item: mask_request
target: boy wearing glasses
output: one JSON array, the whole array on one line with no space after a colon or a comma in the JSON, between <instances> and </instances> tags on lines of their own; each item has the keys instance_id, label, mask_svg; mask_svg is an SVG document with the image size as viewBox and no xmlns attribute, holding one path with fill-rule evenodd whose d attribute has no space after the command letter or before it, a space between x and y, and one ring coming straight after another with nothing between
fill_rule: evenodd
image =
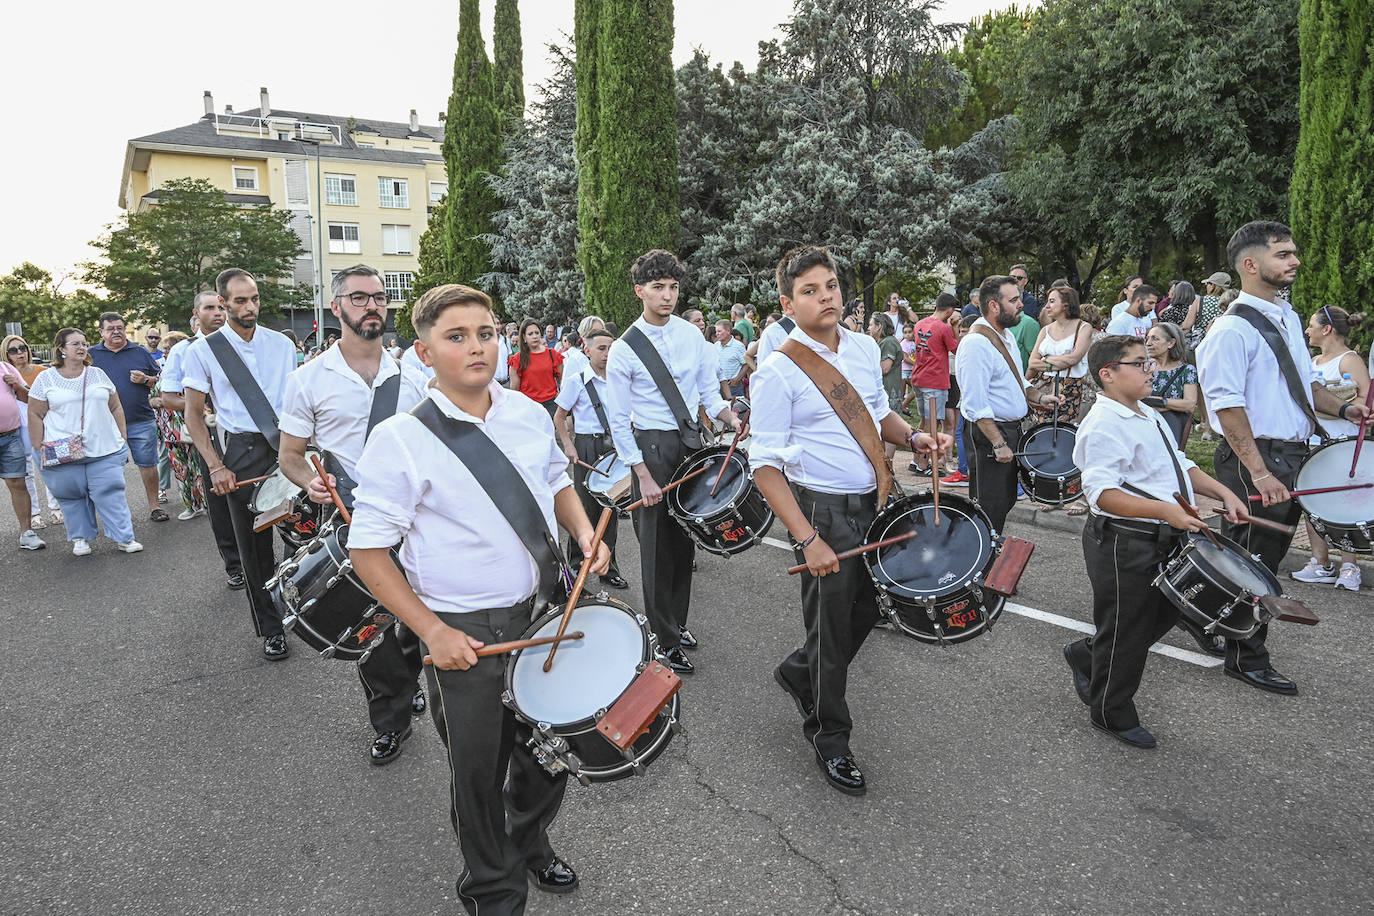
<instances>
[{"instance_id":1,"label":"boy wearing glasses","mask_svg":"<svg viewBox=\"0 0 1374 916\"><path fill-rule=\"evenodd\" d=\"M1244 505L1234 493L1206 474L1177 449L1168 427L1156 410L1141 401L1151 396L1155 362L1146 356L1144 345L1133 336L1111 335L1094 343L1088 353L1089 370L1103 393L1080 426L1073 461L1082 470L1083 489L1092 513L1083 533L1083 552L1093 592L1094 635L1064 646L1078 697L1090 707L1090 724L1137 748L1154 748L1156 738L1140 724L1133 698L1140 684L1149 648L1174 626L1179 612L1153 583L1160 563L1171 554L1183 532L1203 530L1205 524L1185 511L1174 499L1175 492L1192 501L1196 492L1221 500L1228 519L1235 522Z\"/></svg>"}]
</instances>

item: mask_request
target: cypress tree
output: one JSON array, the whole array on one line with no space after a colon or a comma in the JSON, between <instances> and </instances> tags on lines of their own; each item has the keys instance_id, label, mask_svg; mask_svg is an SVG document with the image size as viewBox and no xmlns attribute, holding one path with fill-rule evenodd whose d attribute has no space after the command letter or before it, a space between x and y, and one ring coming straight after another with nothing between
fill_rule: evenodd
<instances>
[{"instance_id":1,"label":"cypress tree","mask_svg":"<svg viewBox=\"0 0 1374 916\"><path fill-rule=\"evenodd\" d=\"M523 59L520 18L517 0L496 0L494 19L493 60L497 107L506 123L523 121L525 105L523 81Z\"/></svg>"},{"instance_id":2,"label":"cypress tree","mask_svg":"<svg viewBox=\"0 0 1374 916\"><path fill-rule=\"evenodd\" d=\"M1374 6L1369 0L1302 0L1299 11L1299 44L1301 60L1300 133L1290 194L1291 220L1303 263L1295 293L1305 314L1325 304L1339 304L1353 311L1364 310L1374 298L1374 220L1370 202L1374 197L1374 62L1371 58ZM1367 340L1367 328L1359 335Z\"/></svg>"},{"instance_id":3,"label":"cypress tree","mask_svg":"<svg viewBox=\"0 0 1374 916\"><path fill-rule=\"evenodd\" d=\"M594 265L602 262L601 247L600 175L598 70L599 66L598 45L602 0L575 0L574 48L576 120L574 137L577 165L578 217L578 261L585 278ZM599 312L589 293L586 297L586 308L589 313Z\"/></svg>"}]
</instances>

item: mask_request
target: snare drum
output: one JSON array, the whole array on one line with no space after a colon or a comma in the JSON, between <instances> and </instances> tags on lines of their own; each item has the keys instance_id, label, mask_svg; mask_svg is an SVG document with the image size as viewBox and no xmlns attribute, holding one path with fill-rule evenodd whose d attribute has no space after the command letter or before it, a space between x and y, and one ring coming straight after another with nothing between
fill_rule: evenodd
<instances>
[{"instance_id":1,"label":"snare drum","mask_svg":"<svg viewBox=\"0 0 1374 916\"><path fill-rule=\"evenodd\" d=\"M1077 426L1062 422L1055 431L1053 422L1032 425L1023 435L1017 462L1018 477L1025 492L1038 502L1050 505L1063 505L1076 499L1082 492L1081 471L1074 465L1073 452L1076 441Z\"/></svg>"},{"instance_id":2,"label":"snare drum","mask_svg":"<svg viewBox=\"0 0 1374 916\"><path fill-rule=\"evenodd\" d=\"M353 572L347 549L348 526L331 520L325 524L317 537L306 544L279 566L274 576L265 583L270 598L283 618L283 628L325 656L362 662L382 640L394 619L375 599Z\"/></svg>"},{"instance_id":3,"label":"snare drum","mask_svg":"<svg viewBox=\"0 0 1374 916\"><path fill-rule=\"evenodd\" d=\"M604 507L624 511L634 502L632 491L631 468L621 461L617 453L613 450L600 457L593 465L600 473L587 472L585 480L586 489L598 503Z\"/></svg>"},{"instance_id":4,"label":"snare drum","mask_svg":"<svg viewBox=\"0 0 1374 916\"><path fill-rule=\"evenodd\" d=\"M990 519L974 500L942 493L939 506L940 526L934 526L933 494L925 493L900 498L879 512L868 530L866 542L870 543L916 531L916 537L863 555L864 564L877 589L879 604L885 615L906 635L924 642L954 643L968 640L990 630L1005 605L1005 597L983 588L984 580L1001 550L1001 543L993 534Z\"/></svg>"},{"instance_id":5,"label":"snare drum","mask_svg":"<svg viewBox=\"0 0 1374 916\"><path fill-rule=\"evenodd\" d=\"M275 523L284 541L291 547L298 549L315 537L319 531L324 508L309 500L304 490L288 479L278 466L274 466L268 479L256 485L249 503L249 511L256 516L287 503L290 510L286 516ZM306 456L308 462L311 455L320 455L315 451L307 448Z\"/></svg>"},{"instance_id":6,"label":"snare drum","mask_svg":"<svg viewBox=\"0 0 1374 916\"><path fill-rule=\"evenodd\" d=\"M1374 550L1374 488L1295 497L1305 512L1315 532L1334 548L1351 553L1368 553ZM1298 472L1294 490L1374 482L1374 442L1366 443L1353 479L1349 475L1357 439L1348 437L1329 441L1315 448L1304 460Z\"/></svg>"},{"instance_id":7,"label":"snare drum","mask_svg":"<svg viewBox=\"0 0 1374 916\"><path fill-rule=\"evenodd\" d=\"M710 446L690 454L675 471L671 480L678 481L705 465L704 472L664 494L670 514L702 549L720 555L731 555L741 552L758 543L768 531L775 517L773 511L755 485L746 452L737 447L730 459L714 495L710 492L721 469L721 462L729 449L724 446Z\"/></svg>"},{"instance_id":8,"label":"snare drum","mask_svg":"<svg viewBox=\"0 0 1374 916\"><path fill-rule=\"evenodd\" d=\"M582 598L570 617L569 631L583 631L584 638L560 643L551 671L542 671L551 646L534 647L512 654L506 670L503 703L533 731L528 743L536 759L551 775L567 771L585 784L595 781L610 781L638 773L664 750L678 728L679 702L675 695L659 712L644 735L622 753L596 727L649 665L658 663L657 641L645 616L603 593ZM538 618L521 638L555 636L563 613L560 607Z\"/></svg>"},{"instance_id":9,"label":"snare drum","mask_svg":"<svg viewBox=\"0 0 1374 916\"><path fill-rule=\"evenodd\" d=\"M1163 563L1155 584L1182 614L1202 627L1205 632L1240 639L1253 635L1269 615L1258 605L1258 598L1282 594L1282 588L1274 574L1232 540L1216 534L1221 550L1200 532L1187 532L1182 538L1182 546Z\"/></svg>"}]
</instances>

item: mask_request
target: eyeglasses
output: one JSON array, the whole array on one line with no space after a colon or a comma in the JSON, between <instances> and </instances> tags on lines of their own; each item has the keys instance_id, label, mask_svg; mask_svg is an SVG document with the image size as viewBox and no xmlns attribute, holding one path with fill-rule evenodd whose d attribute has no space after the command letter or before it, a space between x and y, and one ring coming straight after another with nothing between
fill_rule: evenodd
<instances>
[{"instance_id":1,"label":"eyeglasses","mask_svg":"<svg viewBox=\"0 0 1374 916\"><path fill-rule=\"evenodd\" d=\"M29 352L29 347L26 345L19 345L17 346L12 346L7 349L7 355L14 355Z\"/></svg>"},{"instance_id":2,"label":"eyeglasses","mask_svg":"<svg viewBox=\"0 0 1374 916\"><path fill-rule=\"evenodd\" d=\"M85 341L77 342L73 341L69 341L64 344L64 346L68 346L80 348L89 348L89 343Z\"/></svg>"},{"instance_id":3,"label":"eyeglasses","mask_svg":"<svg viewBox=\"0 0 1374 916\"><path fill-rule=\"evenodd\" d=\"M355 306L360 307L366 306L370 301L383 306L387 305L389 301L388 294L384 291L371 294L359 291L355 291L343 296L337 298L347 298L350 303Z\"/></svg>"},{"instance_id":4,"label":"eyeglasses","mask_svg":"<svg viewBox=\"0 0 1374 916\"><path fill-rule=\"evenodd\" d=\"M1024 275L1011 275L1013 280L1020 281L1024 281L1028 280L1028 276Z\"/></svg>"},{"instance_id":5,"label":"eyeglasses","mask_svg":"<svg viewBox=\"0 0 1374 916\"><path fill-rule=\"evenodd\" d=\"M1132 366L1143 372L1153 372L1157 367L1157 361L1153 359L1148 358L1146 359L1131 361L1116 361L1105 364L1103 368L1108 368L1116 366Z\"/></svg>"}]
</instances>

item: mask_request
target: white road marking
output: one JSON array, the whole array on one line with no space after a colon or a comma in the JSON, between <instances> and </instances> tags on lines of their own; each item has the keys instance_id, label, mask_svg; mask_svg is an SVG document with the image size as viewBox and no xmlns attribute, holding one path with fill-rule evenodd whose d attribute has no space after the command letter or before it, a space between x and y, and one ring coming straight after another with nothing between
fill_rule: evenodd
<instances>
[{"instance_id":1,"label":"white road marking","mask_svg":"<svg viewBox=\"0 0 1374 916\"><path fill-rule=\"evenodd\" d=\"M1090 623L1008 601L1003 608L1007 612L1052 624L1067 629L1091 635L1095 629ZM1163 644L1157 644L1151 648L1150 652L1205 668L1213 668L1222 665L1223 660L1208 655ZM791 552L791 544L785 541L765 536L761 543Z\"/></svg>"}]
</instances>

